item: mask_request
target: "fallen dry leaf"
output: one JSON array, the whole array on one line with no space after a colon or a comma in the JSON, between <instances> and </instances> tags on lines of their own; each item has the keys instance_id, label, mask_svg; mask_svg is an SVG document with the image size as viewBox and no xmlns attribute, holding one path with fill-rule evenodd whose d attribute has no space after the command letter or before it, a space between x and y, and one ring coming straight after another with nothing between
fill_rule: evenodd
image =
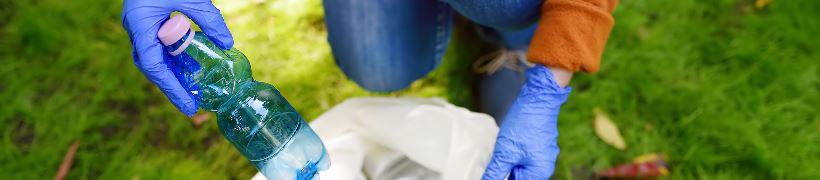
<instances>
[{"instance_id":1,"label":"fallen dry leaf","mask_svg":"<svg viewBox=\"0 0 820 180\"><path fill-rule=\"evenodd\" d=\"M203 124L210 119L210 113L202 111L200 111L192 117L191 116L191 121L195 127L199 127Z\"/></svg>"},{"instance_id":2,"label":"fallen dry leaf","mask_svg":"<svg viewBox=\"0 0 820 180\"><path fill-rule=\"evenodd\" d=\"M665 155L656 153L648 153L650 154L646 154L633 158L633 162L631 163L636 163L636 164L649 162L664 161L667 159Z\"/></svg>"},{"instance_id":3,"label":"fallen dry leaf","mask_svg":"<svg viewBox=\"0 0 820 180\"><path fill-rule=\"evenodd\" d=\"M771 3L773 1L771 0L756 0L755 5L756 8L761 9L765 7Z\"/></svg>"},{"instance_id":4,"label":"fallen dry leaf","mask_svg":"<svg viewBox=\"0 0 820 180\"><path fill-rule=\"evenodd\" d=\"M594 122L594 128L597 136L606 143L620 150L626 150L626 144L620 133L616 124L610 120L610 118L605 115L599 108L595 108L594 111L596 115Z\"/></svg>"},{"instance_id":5,"label":"fallen dry leaf","mask_svg":"<svg viewBox=\"0 0 820 180\"><path fill-rule=\"evenodd\" d=\"M625 163L599 172L595 179L659 179L659 177L663 177L669 175L669 166L664 155L656 154L646 154L635 158L632 163Z\"/></svg>"}]
</instances>

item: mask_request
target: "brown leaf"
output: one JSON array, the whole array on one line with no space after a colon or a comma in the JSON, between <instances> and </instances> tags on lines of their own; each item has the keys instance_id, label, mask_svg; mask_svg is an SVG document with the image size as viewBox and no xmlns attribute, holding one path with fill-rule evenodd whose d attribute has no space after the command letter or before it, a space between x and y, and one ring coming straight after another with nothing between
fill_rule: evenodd
<instances>
[{"instance_id":1,"label":"brown leaf","mask_svg":"<svg viewBox=\"0 0 820 180\"><path fill-rule=\"evenodd\" d=\"M202 111L200 111L192 117L191 116L191 121L195 127L199 127L203 124L210 119L210 113Z\"/></svg>"},{"instance_id":2,"label":"brown leaf","mask_svg":"<svg viewBox=\"0 0 820 180\"><path fill-rule=\"evenodd\" d=\"M597 136L606 143L620 150L626 150L626 144L620 133L616 124L610 120L610 118L605 115L599 108L595 108L594 111L596 115L594 122L594 128Z\"/></svg>"}]
</instances>

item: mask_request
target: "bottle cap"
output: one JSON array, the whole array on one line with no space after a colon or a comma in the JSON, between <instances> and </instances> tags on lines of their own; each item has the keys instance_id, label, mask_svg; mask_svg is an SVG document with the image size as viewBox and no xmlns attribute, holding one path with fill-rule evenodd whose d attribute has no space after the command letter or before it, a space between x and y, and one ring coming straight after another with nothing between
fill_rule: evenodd
<instances>
[{"instance_id":1,"label":"bottle cap","mask_svg":"<svg viewBox=\"0 0 820 180\"><path fill-rule=\"evenodd\" d=\"M164 45L168 46L178 41L185 35L190 31L191 24L187 17L181 14L177 14L172 17L163 24L160 28L157 34L159 39Z\"/></svg>"}]
</instances>

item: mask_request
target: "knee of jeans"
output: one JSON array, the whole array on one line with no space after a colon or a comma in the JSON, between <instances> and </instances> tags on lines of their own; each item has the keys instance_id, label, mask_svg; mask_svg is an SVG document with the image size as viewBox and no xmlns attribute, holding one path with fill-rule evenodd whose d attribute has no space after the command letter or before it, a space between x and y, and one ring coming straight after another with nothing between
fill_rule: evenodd
<instances>
[{"instance_id":1,"label":"knee of jeans","mask_svg":"<svg viewBox=\"0 0 820 180\"><path fill-rule=\"evenodd\" d=\"M372 42L364 41L355 41L359 43L354 43L350 41L344 41L345 43L337 41L331 41L332 49L336 62L339 67L345 74L350 79L366 90L377 92L388 92L400 90L409 86L413 81L426 75L438 65L442 57L442 52L437 47L446 45L446 41L435 43L430 42L422 43L408 39L402 39L402 41L393 42L383 41L376 41Z\"/></svg>"},{"instance_id":2,"label":"knee of jeans","mask_svg":"<svg viewBox=\"0 0 820 180\"><path fill-rule=\"evenodd\" d=\"M407 87L415 80L425 75L437 65L446 47L450 35L451 23L451 10L449 6L436 0L403 0L374 3L372 1L326 0L325 5L326 23L328 38L334 58L337 64L348 77L364 88L371 91L384 92L399 90Z\"/></svg>"},{"instance_id":3,"label":"knee of jeans","mask_svg":"<svg viewBox=\"0 0 820 180\"><path fill-rule=\"evenodd\" d=\"M527 0L509 1L487 0L441 0L449 4L462 15L475 22L482 25L498 29L519 29L527 27L536 21L539 17L540 11L540 7L544 0Z\"/></svg>"},{"instance_id":4,"label":"knee of jeans","mask_svg":"<svg viewBox=\"0 0 820 180\"><path fill-rule=\"evenodd\" d=\"M390 92L400 90L406 88L413 82L421 76L408 69L402 68L382 68L374 69L376 68L358 69L354 71L346 70L342 69L348 77L361 87L369 91L376 92Z\"/></svg>"},{"instance_id":5,"label":"knee of jeans","mask_svg":"<svg viewBox=\"0 0 820 180\"><path fill-rule=\"evenodd\" d=\"M366 46L368 50L352 49L347 49L351 46L335 46L333 50L336 63L348 78L352 80L361 87L369 91L380 92L388 92L400 90L406 88L415 80L424 76L437 66L440 61L438 54L433 51L433 47L420 46L419 50L407 49L395 49L388 45L380 46L366 43L359 46Z\"/></svg>"}]
</instances>

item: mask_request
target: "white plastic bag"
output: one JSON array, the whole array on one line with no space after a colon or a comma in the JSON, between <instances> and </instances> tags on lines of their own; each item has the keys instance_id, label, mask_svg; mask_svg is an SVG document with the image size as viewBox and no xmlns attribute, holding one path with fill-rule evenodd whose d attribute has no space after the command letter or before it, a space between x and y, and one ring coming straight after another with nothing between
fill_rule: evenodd
<instances>
[{"instance_id":1,"label":"white plastic bag","mask_svg":"<svg viewBox=\"0 0 820 180\"><path fill-rule=\"evenodd\" d=\"M319 173L323 180L386 179L480 179L491 154L498 129L493 118L486 114L471 112L466 109L452 105L439 98L424 99L420 98L354 98L337 105L312 122L311 126L324 142L330 156L331 164L330 169Z\"/></svg>"}]
</instances>

